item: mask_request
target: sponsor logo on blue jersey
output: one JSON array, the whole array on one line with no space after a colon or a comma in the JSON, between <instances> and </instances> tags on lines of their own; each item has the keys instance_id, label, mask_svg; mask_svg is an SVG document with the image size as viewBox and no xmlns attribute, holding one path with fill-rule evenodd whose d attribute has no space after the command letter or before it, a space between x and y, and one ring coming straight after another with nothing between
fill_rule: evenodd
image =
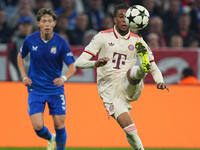
<instances>
[{"instance_id":1,"label":"sponsor logo on blue jersey","mask_svg":"<svg viewBox=\"0 0 200 150\"><path fill-rule=\"evenodd\" d=\"M56 54L56 49L57 51L56 46L52 46L51 51L50 49L50 53L55 54Z\"/></svg>"}]
</instances>

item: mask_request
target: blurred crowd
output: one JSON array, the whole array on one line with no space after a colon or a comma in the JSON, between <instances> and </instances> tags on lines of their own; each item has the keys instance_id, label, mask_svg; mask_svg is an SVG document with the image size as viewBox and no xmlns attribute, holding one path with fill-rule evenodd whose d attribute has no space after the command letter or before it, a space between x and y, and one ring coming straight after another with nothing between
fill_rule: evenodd
<instances>
[{"instance_id":1,"label":"blurred crowd","mask_svg":"<svg viewBox=\"0 0 200 150\"><path fill-rule=\"evenodd\" d=\"M57 23L55 31L68 41L70 45L80 46L84 46L88 44L92 38L98 31L107 29L113 27L113 13L115 4L126 3L130 6L137 4L142 5L150 12L150 21L148 27L139 32L152 49L157 49L161 47L167 47L180 48L191 47L195 48L199 47L200 35L200 0L0 0L0 43L8 43L9 45L8 52L9 58L15 68L17 68L16 57L18 52L22 45L24 38L31 33L37 30L37 25L36 14L39 9L45 7L52 8L57 15Z\"/></svg>"},{"instance_id":2,"label":"blurred crowd","mask_svg":"<svg viewBox=\"0 0 200 150\"><path fill-rule=\"evenodd\" d=\"M71 45L87 45L91 38L100 30L111 28L113 25L113 21L112 16L115 3L116 4L124 2L131 6L135 4L144 5L150 13L151 18L148 27L140 32L150 46L155 49L161 47L175 47L179 48L186 47L198 47L200 38L200 0L14 0L0 0L0 43L8 43L17 41L22 39L29 34L37 29L36 14L39 9L43 7L49 7L55 10L57 16L57 25L55 31L68 40ZM12 44L11 47L19 47L15 44Z\"/></svg>"}]
</instances>

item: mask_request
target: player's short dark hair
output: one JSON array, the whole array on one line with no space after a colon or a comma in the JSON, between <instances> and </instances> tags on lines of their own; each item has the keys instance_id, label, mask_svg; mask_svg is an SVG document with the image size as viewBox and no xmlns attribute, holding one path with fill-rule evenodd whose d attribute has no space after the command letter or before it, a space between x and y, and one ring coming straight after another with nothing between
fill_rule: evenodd
<instances>
[{"instance_id":1,"label":"player's short dark hair","mask_svg":"<svg viewBox=\"0 0 200 150\"><path fill-rule=\"evenodd\" d=\"M114 7L114 13L113 15L115 18L118 12L118 10L125 9L127 10L129 7L127 4L123 3L119 4Z\"/></svg>"},{"instance_id":2,"label":"player's short dark hair","mask_svg":"<svg viewBox=\"0 0 200 150\"><path fill-rule=\"evenodd\" d=\"M37 13L37 21L40 21L42 16L45 16L43 15L47 14L53 17L54 20L56 20L56 15L52 9L48 8L43 8L39 9L39 11Z\"/></svg>"}]
</instances>

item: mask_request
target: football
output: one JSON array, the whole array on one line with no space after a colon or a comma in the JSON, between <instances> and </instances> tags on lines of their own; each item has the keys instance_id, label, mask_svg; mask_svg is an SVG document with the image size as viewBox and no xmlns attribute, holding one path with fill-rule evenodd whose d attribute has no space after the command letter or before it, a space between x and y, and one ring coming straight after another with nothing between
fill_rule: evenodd
<instances>
[{"instance_id":1,"label":"football","mask_svg":"<svg viewBox=\"0 0 200 150\"><path fill-rule=\"evenodd\" d=\"M132 6L127 10L125 20L126 20L126 24L130 27L130 29L136 30L140 30L145 28L148 25L149 21L149 15L150 17L148 10L142 6L140 5L134 5Z\"/></svg>"}]
</instances>

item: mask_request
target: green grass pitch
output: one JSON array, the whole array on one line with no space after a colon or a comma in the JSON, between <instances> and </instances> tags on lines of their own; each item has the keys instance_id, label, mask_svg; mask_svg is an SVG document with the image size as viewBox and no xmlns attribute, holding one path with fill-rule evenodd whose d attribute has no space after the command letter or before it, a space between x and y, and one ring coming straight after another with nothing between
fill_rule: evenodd
<instances>
[{"instance_id":1,"label":"green grass pitch","mask_svg":"<svg viewBox=\"0 0 200 150\"><path fill-rule=\"evenodd\" d=\"M133 150L130 148L66 148L66 150ZM145 150L200 150L200 149L192 149L176 148L145 148ZM0 148L0 150L44 150L47 148Z\"/></svg>"}]
</instances>

